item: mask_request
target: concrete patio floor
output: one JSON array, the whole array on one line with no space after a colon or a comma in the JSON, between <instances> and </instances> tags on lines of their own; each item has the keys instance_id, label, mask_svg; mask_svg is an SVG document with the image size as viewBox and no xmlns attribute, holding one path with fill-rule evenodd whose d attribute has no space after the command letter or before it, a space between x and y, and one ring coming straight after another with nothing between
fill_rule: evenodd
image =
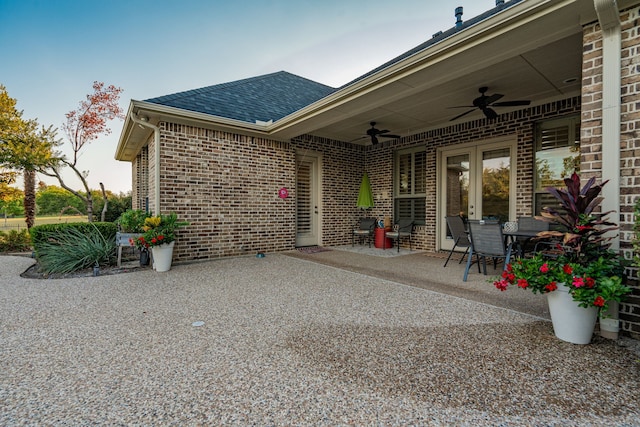
<instances>
[{"instance_id":1,"label":"concrete patio floor","mask_svg":"<svg viewBox=\"0 0 640 427\"><path fill-rule=\"evenodd\" d=\"M475 268L468 283L461 282L464 266L451 261L445 270L442 259L422 253L383 257L337 249L308 255L297 251L177 265L165 274L147 270L117 275L55 280L26 279L19 276L34 260L0 256L0 425L465 425L593 425L640 426L640 356L621 341L614 342L595 337L591 346L576 346L554 338L544 298L517 289L500 293Z\"/></svg>"}]
</instances>

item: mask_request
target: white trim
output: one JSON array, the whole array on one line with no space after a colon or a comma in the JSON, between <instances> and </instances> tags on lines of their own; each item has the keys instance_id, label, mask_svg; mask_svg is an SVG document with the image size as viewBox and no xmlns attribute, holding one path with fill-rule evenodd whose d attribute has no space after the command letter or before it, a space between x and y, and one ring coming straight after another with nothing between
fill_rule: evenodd
<instances>
[{"instance_id":1,"label":"white trim","mask_svg":"<svg viewBox=\"0 0 640 427\"><path fill-rule=\"evenodd\" d=\"M603 59L602 82L602 180L609 180L608 184L603 187L602 194L604 198L602 208L604 212L611 211L619 214L620 208L620 163L621 91L621 25L618 8L615 0L594 0L594 4L602 30L603 41L602 50ZM619 233L611 233L612 240L611 249L618 250L620 245Z\"/></svg>"}]
</instances>

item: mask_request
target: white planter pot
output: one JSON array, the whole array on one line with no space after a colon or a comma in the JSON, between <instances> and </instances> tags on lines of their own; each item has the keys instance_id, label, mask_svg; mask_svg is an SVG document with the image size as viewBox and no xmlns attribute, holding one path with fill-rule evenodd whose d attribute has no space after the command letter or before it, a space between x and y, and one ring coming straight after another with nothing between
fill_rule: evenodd
<instances>
[{"instance_id":1,"label":"white planter pot","mask_svg":"<svg viewBox=\"0 0 640 427\"><path fill-rule=\"evenodd\" d=\"M152 246L151 249L153 261L153 268L158 272L165 272L171 269L171 265L174 245L175 241L166 244L156 246Z\"/></svg>"},{"instance_id":2,"label":"white planter pot","mask_svg":"<svg viewBox=\"0 0 640 427\"><path fill-rule=\"evenodd\" d=\"M558 283L558 289L547 294L548 303L554 330L556 337L564 341L576 344L590 344L598 315L598 309L596 306L587 308L579 307L577 303L568 292L568 288L561 283Z\"/></svg>"}]
</instances>

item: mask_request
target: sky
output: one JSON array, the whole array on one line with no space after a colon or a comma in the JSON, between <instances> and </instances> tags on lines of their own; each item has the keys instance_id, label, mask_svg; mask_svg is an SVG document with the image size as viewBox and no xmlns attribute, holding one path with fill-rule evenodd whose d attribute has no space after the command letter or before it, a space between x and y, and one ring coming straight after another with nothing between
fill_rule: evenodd
<instances>
[{"instance_id":1,"label":"sky","mask_svg":"<svg viewBox=\"0 0 640 427\"><path fill-rule=\"evenodd\" d=\"M126 113L131 100L141 100L279 71L286 71L334 87L342 85L429 39L435 33L455 26L455 8L463 6L463 20L470 19L495 6L494 0L243 0L0 0L0 81L28 119L36 119L42 125L58 128L58 137L65 138L61 130L67 112L74 110L92 89L93 81L99 81L123 88L120 104ZM109 123L112 132L86 146L78 163L81 169L89 171L88 182L91 189L99 189L100 182L116 194L131 191L131 163L114 160L114 156L124 121L117 120ZM81 182L65 172L65 182L73 188L81 189ZM71 154L70 143L65 139L62 149L67 156ZM40 176L48 184L57 184L56 180Z\"/></svg>"}]
</instances>

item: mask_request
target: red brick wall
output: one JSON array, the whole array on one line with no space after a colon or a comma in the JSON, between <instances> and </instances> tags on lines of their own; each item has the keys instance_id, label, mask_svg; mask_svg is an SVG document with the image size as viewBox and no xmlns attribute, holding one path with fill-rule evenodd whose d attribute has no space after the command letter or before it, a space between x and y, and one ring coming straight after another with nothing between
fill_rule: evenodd
<instances>
[{"instance_id":1,"label":"red brick wall","mask_svg":"<svg viewBox=\"0 0 640 427\"><path fill-rule=\"evenodd\" d=\"M620 175L620 210L619 215L620 237L620 248L627 259L632 259L632 250L634 215L634 206L640 195L640 140L639 136L640 124L640 70L638 62L640 42L639 25L640 15L637 7L623 12L620 17L622 25L621 38L621 82ZM581 128L582 167L586 176L602 177L602 74L603 70L602 35L599 24L595 23L584 28L583 35L584 52L583 59L583 98ZM640 335L640 287L636 281L631 284L635 292L620 306L620 316L622 320L622 329Z\"/></svg>"},{"instance_id":2,"label":"red brick wall","mask_svg":"<svg viewBox=\"0 0 640 427\"><path fill-rule=\"evenodd\" d=\"M192 224L181 231L176 248L175 260L205 259L254 253L288 250L295 246L295 155L309 150L322 153L321 245L330 246L350 244L352 227L364 213L355 206L363 171L368 171L376 206L366 212L366 216L393 217L393 154L396 149L423 146L427 153L427 224L417 227L413 240L416 248L431 251L436 249L436 157L438 148L508 136L512 136L518 140L517 173L517 215L531 215L533 151L533 125L535 121L576 113L580 105L579 97L503 115L498 119L499 127L482 119L381 143L375 146L361 146L305 135L287 143L170 123L161 123L161 211L177 213ZM148 147L148 161L141 155L134 163L134 168L148 166L147 183L136 174L133 198L142 201L148 196L150 211L155 213L154 186L155 152L151 138ZM290 198L282 200L276 195L281 186L289 189Z\"/></svg>"}]
</instances>

